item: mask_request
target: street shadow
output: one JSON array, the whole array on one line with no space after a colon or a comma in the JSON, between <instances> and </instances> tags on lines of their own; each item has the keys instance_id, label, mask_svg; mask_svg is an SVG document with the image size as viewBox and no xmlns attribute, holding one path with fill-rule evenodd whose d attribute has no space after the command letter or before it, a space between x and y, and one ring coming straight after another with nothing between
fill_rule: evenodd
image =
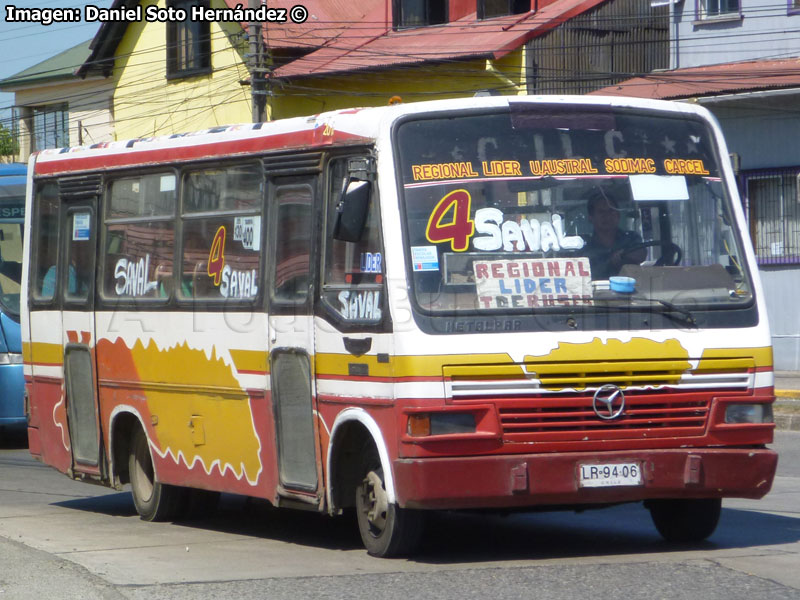
<instances>
[{"instance_id":1,"label":"street shadow","mask_svg":"<svg viewBox=\"0 0 800 600\"><path fill-rule=\"evenodd\" d=\"M423 543L412 561L431 564L447 564L494 561L613 556L617 555L749 548L800 542L800 519L754 511L723 508L719 526L707 541L689 544L675 544L664 541L657 532L646 509L639 503L581 512L549 512L500 514L488 512L438 512L428 515ZM210 515L152 526L170 526L200 528L221 533L259 538L329 550L354 550L363 548L353 513L333 518L313 512L275 508L266 500L223 494L219 507ZM119 517L138 518L129 491L60 502L56 506Z\"/></svg>"},{"instance_id":2,"label":"street shadow","mask_svg":"<svg viewBox=\"0 0 800 600\"><path fill-rule=\"evenodd\" d=\"M153 523L153 527L164 525L198 528L232 535L253 537L334 550L348 550L362 547L354 515L347 514L341 517L333 518L315 512L287 509L276 509L267 500L230 494L223 494L217 509L207 514L183 517L168 524ZM139 518L130 492L119 492L99 496L79 498L53 503L54 506L111 516Z\"/></svg>"},{"instance_id":3,"label":"street shadow","mask_svg":"<svg viewBox=\"0 0 800 600\"><path fill-rule=\"evenodd\" d=\"M563 512L514 514L506 516L487 514L441 513L429 520L425 541L415 561L434 564L511 560L535 560L559 558L597 557L633 554L677 552L747 548L792 543L800 540L800 519L745 510L723 509L718 529L704 542L676 544L663 540L652 523L648 511L640 505L633 504L579 513Z\"/></svg>"},{"instance_id":4,"label":"street shadow","mask_svg":"<svg viewBox=\"0 0 800 600\"><path fill-rule=\"evenodd\" d=\"M104 515L118 517L138 517L133 501L132 496L129 492L109 492L102 495L98 495L73 499L52 503L52 506L57 506L87 512L91 512Z\"/></svg>"},{"instance_id":5,"label":"street shadow","mask_svg":"<svg viewBox=\"0 0 800 600\"><path fill-rule=\"evenodd\" d=\"M5 449L27 449L28 447L27 429L13 428L15 429L0 427L0 450Z\"/></svg>"}]
</instances>

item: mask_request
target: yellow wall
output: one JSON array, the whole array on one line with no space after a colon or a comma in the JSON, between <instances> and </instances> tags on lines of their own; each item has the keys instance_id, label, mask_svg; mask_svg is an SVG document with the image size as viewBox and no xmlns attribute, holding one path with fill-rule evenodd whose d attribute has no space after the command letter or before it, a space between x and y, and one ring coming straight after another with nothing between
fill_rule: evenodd
<instances>
[{"instance_id":1,"label":"yellow wall","mask_svg":"<svg viewBox=\"0 0 800 600\"><path fill-rule=\"evenodd\" d=\"M157 22L147 23L143 21L130 24L116 52L115 74L116 84L114 99L115 133L118 140L191 131L227 124L251 121L250 88L239 83L249 76L243 56L248 47L239 23L211 23L212 73L185 79L166 80L166 24ZM142 10L151 5L166 6L165 0L141 0ZM212 0L211 8L222 8L226 6L222 0Z\"/></svg>"},{"instance_id":2,"label":"yellow wall","mask_svg":"<svg viewBox=\"0 0 800 600\"><path fill-rule=\"evenodd\" d=\"M398 96L405 102L473 96L477 91L495 89L504 95L524 93L524 49L520 48L498 61L474 60L433 66L399 67L392 70L373 72L364 71L327 77L293 78L289 84L274 84L272 90L275 95L270 105L270 117L274 119L318 113L328 110L361 106L378 106L387 104L393 96Z\"/></svg>"}]
</instances>

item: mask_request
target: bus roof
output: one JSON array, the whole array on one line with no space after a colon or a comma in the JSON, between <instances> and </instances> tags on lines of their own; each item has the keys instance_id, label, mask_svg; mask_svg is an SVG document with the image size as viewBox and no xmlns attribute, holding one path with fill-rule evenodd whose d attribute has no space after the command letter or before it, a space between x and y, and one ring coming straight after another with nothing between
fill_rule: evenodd
<instances>
[{"instance_id":1,"label":"bus roof","mask_svg":"<svg viewBox=\"0 0 800 600\"><path fill-rule=\"evenodd\" d=\"M25 177L27 173L27 165L23 163L0 163L0 185L7 185L8 183L7 178L12 178L19 176Z\"/></svg>"},{"instance_id":2,"label":"bus roof","mask_svg":"<svg viewBox=\"0 0 800 600\"><path fill-rule=\"evenodd\" d=\"M24 201L25 193L27 166L23 163L5 163L0 165L0 201L11 199L19 201Z\"/></svg>"},{"instance_id":3,"label":"bus roof","mask_svg":"<svg viewBox=\"0 0 800 600\"><path fill-rule=\"evenodd\" d=\"M656 100L621 97L548 95L544 96L502 96L428 101L377 107L343 109L305 117L297 117L261 123L246 123L212 128L193 132L94 144L90 146L43 150L35 154L35 175L42 176L151 165L246 155L264 152L305 149L311 151L333 145L349 145L370 143L396 119L407 115L487 108L500 108L519 103L625 107L656 109L708 115L706 110L695 105Z\"/></svg>"}]
</instances>

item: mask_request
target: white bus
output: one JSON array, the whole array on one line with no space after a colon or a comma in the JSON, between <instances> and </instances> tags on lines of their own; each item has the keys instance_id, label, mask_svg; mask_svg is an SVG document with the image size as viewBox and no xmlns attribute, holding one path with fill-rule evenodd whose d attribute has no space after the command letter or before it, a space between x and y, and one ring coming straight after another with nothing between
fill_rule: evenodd
<instances>
[{"instance_id":1,"label":"white bus","mask_svg":"<svg viewBox=\"0 0 800 600\"><path fill-rule=\"evenodd\" d=\"M29 441L32 454L71 477L121 488L129 482L138 513L146 520L178 519L194 503L212 504L220 491L265 498L273 504L335 515L354 508L366 550L379 557L410 553L424 535L424 516L432 509L523 509L600 507L621 502L643 502L667 540L700 540L714 533L723 497L761 498L771 487L778 456L766 446L772 441L773 361L758 274L724 141L710 114L698 106L617 98L549 96L469 99L337 111L309 117L37 153L30 161L21 311Z\"/></svg>"}]
</instances>

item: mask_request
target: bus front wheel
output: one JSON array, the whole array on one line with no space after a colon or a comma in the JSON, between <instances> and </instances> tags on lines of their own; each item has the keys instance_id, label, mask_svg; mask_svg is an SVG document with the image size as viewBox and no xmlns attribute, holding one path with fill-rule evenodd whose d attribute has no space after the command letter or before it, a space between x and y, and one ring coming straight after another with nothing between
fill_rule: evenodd
<instances>
[{"instance_id":1,"label":"bus front wheel","mask_svg":"<svg viewBox=\"0 0 800 600\"><path fill-rule=\"evenodd\" d=\"M416 549L422 534L422 514L418 511L403 508L389 502L385 487L382 469L374 464L365 469L364 476L356 488L356 511L358 525L362 540L369 554L378 557L392 557L408 555Z\"/></svg>"},{"instance_id":2,"label":"bus front wheel","mask_svg":"<svg viewBox=\"0 0 800 600\"><path fill-rule=\"evenodd\" d=\"M156 479L146 434L141 429L137 429L134 434L131 443L129 458L129 474L133 499L137 512L144 521L162 521L172 519L179 511L183 501L185 492L182 488L161 483Z\"/></svg>"},{"instance_id":3,"label":"bus front wheel","mask_svg":"<svg viewBox=\"0 0 800 600\"><path fill-rule=\"evenodd\" d=\"M650 511L652 519L657 529L664 539L671 542L698 542L706 539L715 531L720 517L721 509L721 499L717 498L709 499L665 499L648 501L646 505Z\"/></svg>"}]
</instances>

